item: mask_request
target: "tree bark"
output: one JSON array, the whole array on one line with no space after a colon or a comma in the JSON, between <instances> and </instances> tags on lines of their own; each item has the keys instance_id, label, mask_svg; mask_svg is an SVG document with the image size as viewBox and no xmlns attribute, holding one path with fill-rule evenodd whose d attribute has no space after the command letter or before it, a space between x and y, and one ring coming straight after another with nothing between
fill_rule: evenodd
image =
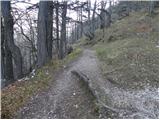
<instances>
[{"instance_id":1,"label":"tree bark","mask_svg":"<svg viewBox=\"0 0 160 120\"><path fill-rule=\"evenodd\" d=\"M52 34L53 22L52 23L53 17L53 1L40 1L39 5L38 22L38 38L37 45L38 51L37 55L38 59L38 67L41 67L46 63L52 58L52 42L53 42L52 38Z\"/></svg>"},{"instance_id":2,"label":"tree bark","mask_svg":"<svg viewBox=\"0 0 160 120\"><path fill-rule=\"evenodd\" d=\"M67 49L66 44L66 21L67 7L67 1L65 1L62 8L62 20L61 33L60 49L60 59L63 59L64 58L66 49Z\"/></svg>"},{"instance_id":3,"label":"tree bark","mask_svg":"<svg viewBox=\"0 0 160 120\"><path fill-rule=\"evenodd\" d=\"M154 1L150 0L149 3L149 13L151 16L154 10Z\"/></svg>"},{"instance_id":4,"label":"tree bark","mask_svg":"<svg viewBox=\"0 0 160 120\"><path fill-rule=\"evenodd\" d=\"M97 2L96 4L97 1L95 0L93 11L92 20L92 30L93 34L95 30L95 16L96 6Z\"/></svg>"},{"instance_id":5,"label":"tree bark","mask_svg":"<svg viewBox=\"0 0 160 120\"><path fill-rule=\"evenodd\" d=\"M81 38L83 35L83 16L82 7L80 10L80 14L81 18L80 16L81 20Z\"/></svg>"},{"instance_id":6,"label":"tree bark","mask_svg":"<svg viewBox=\"0 0 160 120\"><path fill-rule=\"evenodd\" d=\"M13 37L13 19L11 14L11 10L10 1L2 1L1 4L1 8L2 14L4 21L4 39L6 43L6 45L9 51L11 52L12 56L9 54L11 53L7 52L9 56L7 57L6 62L9 62L10 62L8 66L8 63L7 64L6 68L7 66L7 70L8 68L11 72L13 70L13 66L11 64L12 59L11 61L11 59L13 56L13 58L15 65L16 76L19 80L19 78L23 77L22 68L22 56L19 48L15 45ZM9 60L9 61L8 60L7 59L10 59Z\"/></svg>"},{"instance_id":7,"label":"tree bark","mask_svg":"<svg viewBox=\"0 0 160 120\"><path fill-rule=\"evenodd\" d=\"M59 54L59 40L60 42L59 35L59 6L57 1L56 8L56 40L57 38L56 43L57 51L58 57L60 57Z\"/></svg>"},{"instance_id":8,"label":"tree bark","mask_svg":"<svg viewBox=\"0 0 160 120\"><path fill-rule=\"evenodd\" d=\"M2 67L1 71L2 87L3 87L9 84L10 83L12 83L14 79L13 71L12 56L11 52L8 47L7 45L7 41L5 40L4 29L3 23L1 23L1 69ZM7 81L4 81L5 80Z\"/></svg>"},{"instance_id":9,"label":"tree bark","mask_svg":"<svg viewBox=\"0 0 160 120\"><path fill-rule=\"evenodd\" d=\"M48 50L47 48L49 60L53 59L52 58L52 48L53 44L52 46L53 40L53 1L45 1L49 4L47 5L48 7L48 13L47 18L48 20L46 24L47 24L47 46Z\"/></svg>"},{"instance_id":10,"label":"tree bark","mask_svg":"<svg viewBox=\"0 0 160 120\"><path fill-rule=\"evenodd\" d=\"M4 68L5 77L4 75L6 81L5 82L5 86L11 84L9 83L13 83L15 81L13 71L12 55L11 51L10 51L8 46L6 42L5 44L5 50L4 55L5 53L5 56L4 60L5 58L4 62L4 66L5 70Z\"/></svg>"},{"instance_id":11,"label":"tree bark","mask_svg":"<svg viewBox=\"0 0 160 120\"><path fill-rule=\"evenodd\" d=\"M4 29L2 21L2 16L1 19L1 79L3 80L5 77L5 51L4 48L5 50L4 45Z\"/></svg>"}]
</instances>

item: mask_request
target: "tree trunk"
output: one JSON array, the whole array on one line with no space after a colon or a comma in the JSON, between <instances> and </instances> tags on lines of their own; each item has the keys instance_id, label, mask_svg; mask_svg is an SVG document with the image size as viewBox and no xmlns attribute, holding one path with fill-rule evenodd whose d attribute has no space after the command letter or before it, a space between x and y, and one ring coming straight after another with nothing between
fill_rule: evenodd
<instances>
[{"instance_id":1,"label":"tree trunk","mask_svg":"<svg viewBox=\"0 0 160 120\"><path fill-rule=\"evenodd\" d=\"M38 58L38 67L41 67L42 66L49 61L52 57L52 41L53 43L52 37L53 19L53 1L40 1L39 5L38 22L38 39L37 43L38 47L37 46L38 50L38 54L37 52Z\"/></svg>"},{"instance_id":2,"label":"tree trunk","mask_svg":"<svg viewBox=\"0 0 160 120\"><path fill-rule=\"evenodd\" d=\"M47 46L48 50L47 48L49 60L53 59L52 58L52 48L53 44L52 46L53 40L53 1L45 1L49 4L47 5L48 7L48 13L47 18L48 20L46 24L47 24Z\"/></svg>"},{"instance_id":3,"label":"tree trunk","mask_svg":"<svg viewBox=\"0 0 160 120\"><path fill-rule=\"evenodd\" d=\"M5 73L5 77L6 81L5 82L5 86L11 84L9 83L13 83L15 81L13 71L12 55L12 54L7 45L7 43L5 43L5 62L4 66L5 70L4 73Z\"/></svg>"},{"instance_id":4,"label":"tree trunk","mask_svg":"<svg viewBox=\"0 0 160 120\"><path fill-rule=\"evenodd\" d=\"M92 20L92 30L93 34L95 30L95 16L96 6L96 2L98 1L95 0L93 11Z\"/></svg>"},{"instance_id":5,"label":"tree trunk","mask_svg":"<svg viewBox=\"0 0 160 120\"><path fill-rule=\"evenodd\" d=\"M87 9L88 7L88 20L89 30L91 28L90 23L90 14L91 4L90 0L88 0Z\"/></svg>"},{"instance_id":6,"label":"tree trunk","mask_svg":"<svg viewBox=\"0 0 160 120\"><path fill-rule=\"evenodd\" d=\"M2 21L2 16L1 18L1 80L5 79L5 51L4 48L5 50L4 43L4 29ZM3 85L3 80L2 83Z\"/></svg>"},{"instance_id":7,"label":"tree trunk","mask_svg":"<svg viewBox=\"0 0 160 120\"><path fill-rule=\"evenodd\" d=\"M6 60L8 61L5 61L10 63L10 65L7 64L6 68L7 66L7 70L8 69L11 71L13 71L13 66L11 64L12 59L11 59L13 56L13 59L15 63L15 69L17 78L21 78L23 76L22 69L22 56L19 48L15 45L13 37L13 19L11 13L10 14L11 10L10 1L2 1L1 4L2 2L1 7L2 14L4 21L4 39L7 45L9 51L11 52L12 56L10 54L8 51L9 54L6 55L9 55L9 58L5 57L7 58ZM7 60L8 58L9 60L9 61Z\"/></svg>"},{"instance_id":8,"label":"tree trunk","mask_svg":"<svg viewBox=\"0 0 160 120\"><path fill-rule=\"evenodd\" d=\"M66 47L66 21L67 7L67 2L65 1L62 8L62 20L61 33L60 49L60 59L63 59L65 55L65 52L67 48ZM64 48L65 46L65 50Z\"/></svg>"},{"instance_id":9,"label":"tree trunk","mask_svg":"<svg viewBox=\"0 0 160 120\"><path fill-rule=\"evenodd\" d=\"M83 14L82 9L81 7L80 12L81 13L80 15L81 17L80 16L81 20L81 38L83 35Z\"/></svg>"},{"instance_id":10,"label":"tree trunk","mask_svg":"<svg viewBox=\"0 0 160 120\"><path fill-rule=\"evenodd\" d=\"M1 25L1 69L2 67L1 72L2 87L3 87L13 82L14 78L13 71L12 56L11 52L8 47L7 44L7 42L5 38L4 31L4 27L2 22ZM5 80L7 81L4 81Z\"/></svg>"},{"instance_id":11,"label":"tree trunk","mask_svg":"<svg viewBox=\"0 0 160 120\"><path fill-rule=\"evenodd\" d=\"M56 10L56 34L57 42L56 40L57 43L56 44L58 57L60 57L59 54L59 40L60 42L59 35L59 14L58 16L59 12L59 8L58 3L57 1Z\"/></svg>"},{"instance_id":12,"label":"tree trunk","mask_svg":"<svg viewBox=\"0 0 160 120\"><path fill-rule=\"evenodd\" d=\"M149 13L151 16L154 10L154 1L150 0L149 3Z\"/></svg>"}]
</instances>

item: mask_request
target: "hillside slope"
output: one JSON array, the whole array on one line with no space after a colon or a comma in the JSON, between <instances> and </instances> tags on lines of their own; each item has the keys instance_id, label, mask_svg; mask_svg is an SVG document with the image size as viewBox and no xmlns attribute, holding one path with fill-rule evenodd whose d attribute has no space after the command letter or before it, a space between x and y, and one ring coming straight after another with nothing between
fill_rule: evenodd
<instances>
[{"instance_id":1,"label":"hillside slope","mask_svg":"<svg viewBox=\"0 0 160 120\"><path fill-rule=\"evenodd\" d=\"M148 16L148 14L144 12L136 12L130 13L130 15L114 23L107 29L105 29L105 34L103 39L103 30L97 30L94 39L89 41L84 39L79 42L81 43L73 45L74 51L63 60L53 60L42 68L37 70L32 76L32 74L26 78L19 80L2 90L2 118L130 118L158 118L159 111L158 82L158 62L159 58L158 53L158 11L152 16ZM78 48L76 47L82 44L82 48ZM85 78L87 82L80 82ZM74 75L79 73L79 75Z\"/></svg>"},{"instance_id":2,"label":"hillside slope","mask_svg":"<svg viewBox=\"0 0 160 120\"><path fill-rule=\"evenodd\" d=\"M104 110L100 109L103 117L108 116L112 118L158 118L158 88L159 82L158 78L159 54L158 49L159 51L158 40L159 40L158 33L159 35L158 28L158 9L155 14L151 16L144 12L133 12L127 17L112 24L110 28L105 29L105 35L103 39L101 34L103 34L102 30L97 30L95 34L95 38L91 41L87 41L83 38L82 42L79 44L92 46L92 47L96 52L98 57L101 62L100 64L101 72L105 78L103 82L106 83L101 86L99 86L102 92L99 92L100 99L104 102L104 104L108 106L118 110L118 115L113 113L108 112L108 110ZM94 80L98 85L99 80Z\"/></svg>"},{"instance_id":3,"label":"hillside slope","mask_svg":"<svg viewBox=\"0 0 160 120\"><path fill-rule=\"evenodd\" d=\"M140 13L131 13L130 16L120 21L118 21L114 24L107 31L106 29L105 37L99 42L95 46L99 59L104 62L102 66L102 70L104 74L115 82L124 86L130 89L133 88L133 89L142 88L148 84L153 86L158 87L158 39L159 41L158 34L158 14L151 17L147 16L147 14L142 12Z\"/></svg>"}]
</instances>

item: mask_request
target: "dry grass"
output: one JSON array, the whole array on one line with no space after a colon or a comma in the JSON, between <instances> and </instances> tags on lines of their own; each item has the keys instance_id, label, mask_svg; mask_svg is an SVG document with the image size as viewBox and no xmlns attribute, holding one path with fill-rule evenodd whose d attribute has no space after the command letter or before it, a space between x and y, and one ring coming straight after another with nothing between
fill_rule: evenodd
<instances>
[{"instance_id":1,"label":"dry grass","mask_svg":"<svg viewBox=\"0 0 160 120\"><path fill-rule=\"evenodd\" d=\"M141 89L145 87L146 85L150 85L156 87L158 87L158 59L159 61L158 52L158 14L151 18L145 13L142 12L136 13L137 12L133 13L129 16L111 25L111 27L106 30L106 33L104 38L94 46L94 48L97 52L98 57L102 62L101 67L102 71L106 78L106 79L110 79L125 88L130 89ZM110 40L110 36L113 36L112 40Z\"/></svg>"},{"instance_id":2,"label":"dry grass","mask_svg":"<svg viewBox=\"0 0 160 120\"><path fill-rule=\"evenodd\" d=\"M2 90L1 101L2 99L2 118L11 118L14 114L15 110L16 111L25 104L28 99L31 96L35 94L39 91L47 88L47 87L52 76L50 74L48 75L44 72L46 69L47 68L43 68L38 70L37 69L36 75L35 77L29 80L25 81L18 81L10 85Z\"/></svg>"},{"instance_id":3,"label":"dry grass","mask_svg":"<svg viewBox=\"0 0 160 120\"><path fill-rule=\"evenodd\" d=\"M20 109L31 97L32 96L39 92L43 90L46 90L49 86L50 82L54 80L54 71L56 70L65 64L67 64L73 60L77 57L78 57L82 50L78 48L79 49L76 49L63 60L53 60L45 65L45 66L37 70L36 73L35 77L25 81L17 81L3 89L1 93L1 106L2 104L1 111L1 118L11 118L15 115L16 111Z\"/></svg>"}]
</instances>

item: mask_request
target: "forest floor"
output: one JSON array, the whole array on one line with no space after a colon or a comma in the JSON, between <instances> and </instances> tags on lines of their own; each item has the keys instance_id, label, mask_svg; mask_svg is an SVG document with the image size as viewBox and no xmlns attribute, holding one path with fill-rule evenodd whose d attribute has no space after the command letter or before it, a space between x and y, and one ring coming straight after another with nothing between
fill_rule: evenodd
<instances>
[{"instance_id":1,"label":"forest floor","mask_svg":"<svg viewBox=\"0 0 160 120\"><path fill-rule=\"evenodd\" d=\"M159 26L158 20L159 22L159 14L158 8L151 17L147 12L142 11L140 12L131 12L129 16L115 22L108 28L104 30L104 38L103 35L103 30L98 29L95 33L95 36L93 40L88 40L84 36L79 44L80 45L85 46L83 45L89 46L96 51L96 55L99 61L99 70L102 75L102 79L97 79L95 76L91 78L92 85L97 91L99 101L107 108L99 108L99 114L101 114L101 118L158 118L159 114L159 91L159 68L158 70L159 62L159 30L158 26ZM112 109L114 111L108 111Z\"/></svg>"},{"instance_id":2,"label":"forest floor","mask_svg":"<svg viewBox=\"0 0 160 120\"><path fill-rule=\"evenodd\" d=\"M18 111L14 118L131 118L158 118L159 110L159 100L158 91L159 87L158 72L158 62L159 58L158 53L159 46L158 45L158 13L151 17L146 14L148 13L140 12L133 12L127 17L112 24L110 28L105 29L105 33L104 38L102 38L103 34L102 30L97 30L94 39L90 41L81 39L80 43L79 43L74 46L82 46L83 51L77 58L64 65L62 68L55 72L55 70L49 65L47 69L50 69L48 74L41 74L37 79L44 79L42 83L43 85L49 79L50 81L47 89L39 91L30 98ZM73 71L79 71L89 78L89 82L91 89L98 95L95 97L81 79L71 73ZM7 112L16 101L13 99L8 99L10 100L3 105L5 109L9 102L10 104L7 108ZM16 91L13 93L9 92L3 97L2 101L6 101L6 96L13 96ZM42 71L47 71L44 68ZM36 84L39 84L38 80ZM25 89L28 89L27 85ZM22 95L20 98L24 98Z\"/></svg>"},{"instance_id":3,"label":"forest floor","mask_svg":"<svg viewBox=\"0 0 160 120\"><path fill-rule=\"evenodd\" d=\"M32 97L28 104L27 104L20 110L15 118L93 118L98 118L97 108L95 106L95 102L94 98L87 87L83 82L83 81L79 79L70 72L73 70L79 70L87 72L89 76L99 76L98 73L98 69L96 61L97 61L96 57L93 51L86 49L85 49L80 57L76 60L68 65L63 69L57 72L56 76L54 78L49 87L50 88L45 91L41 92L36 95Z\"/></svg>"},{"instance_id":4,"label":"forest floor","mask_svg":"<svg viewBox=\"0 0 160 120\"><path fill-rule=\"evenodd\" d=\"M148 88L141 90L136 89L132 90L127 90L118 84L116 84L110 80L106 79L102 76L101 71L99 66L100 62L96 56L96 52L92 49L84 49L81 55L77 59L73 61L58 72L50 84L48 89L44 91L40 92L31 98L28 103L17 112L16 118L49 118L59 118L63 119L68 118L72 119L77 118L91 118L89 119L98 118L157 118L158 112L158 94L156 89L152 88L152 89ZM99 104L83 81L71 73L72 70L80 71L84 74L89 78L92 85L92 89L96 91Z\"/></svg>"}]
</instances>

